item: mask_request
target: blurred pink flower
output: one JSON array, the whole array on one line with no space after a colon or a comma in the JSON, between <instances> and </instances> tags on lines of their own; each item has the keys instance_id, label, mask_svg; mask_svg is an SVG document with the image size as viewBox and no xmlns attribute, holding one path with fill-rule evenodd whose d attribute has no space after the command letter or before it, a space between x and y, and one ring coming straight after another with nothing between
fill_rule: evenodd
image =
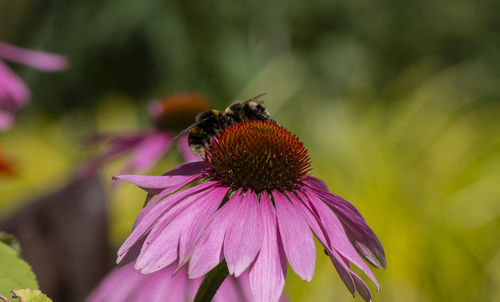
<instances>
[{"instance_id":1,"label":"blurred pink flower","mask_svg":"<svg viewBox=\"0 0 500 302\"><path fill-rule=\"evenodd\" d=\"M193 300L203 278L192 279L188 279L187 270L185 267L176 272L177 265L173 264L154 273L150 274L142 274L135 270L132 263L121 268L117 268L110 272L94 291L90 295L87 299L87 302L133 302L137 301L160 302L184 302ZM249 286L248 274L243 274L238 278L230 277L225 279L214 298L213 302L239 302L252 301ZM280 301L284 302L287 299L281 298Z\"/></svg>"},{"instance_id":2,"label":"blurred pink flower","mask_svg":"<svg viewBox=\"0 0 500 302\"><path fill-rule=\"evenodd\" d=\"M95 136L88 141L88 144L93 145L101 144L106 146L106 150L102 153L80 167L78 174L84 176L91 174L109 162L131 151L130 158L122 169L120 173L124 173L134 171L147 171L153 168L163 155L167 153L174 142L173 139L178 133L187 127L197 113L210 109L208 100L199 94L191 93L185 93L172 95L162 99L158 99L151 101L148 108L153 124L150 128L138 133L108 134ZM178 140L178 144L179 150L185 161L199 160L200 158L192 154L189 150L187 143L187 135L181 135Z\"/></svg>"},{"instance_id":3,"label":"blurred pink flower","mask_svg":"<svg viewBox=\"0 0 500 302\"><path fill-rule=\"evenodd\" d=\"M230 126L219 133L207 147L204 161L186 163L161 176L121 175L115 178L130 182L147 191L150 196L157 195L140 212L130 235L118 250L118 263L136 259L135 268L145 274L156 272L175 263L188 264L188 277L195 279L203 276L225 259L230 274L238 278L248 271L250 287L254 301L277 301L281 295L285 282L287 262L302 279L310 281L314 273L316 252L312 231L323 246L344 283L353 295L357 292L367 301L371 301L371 293L364 281L350 268L350 262L359 268L380 288L375 277L361 257L377 268L386 268L386 261L384 251L380 241L354 206L342 198L330 192L323 181L310 175L310 158L302 143L292 134L277 124L269 121L248 121Z\"/></svg>"},{"instance_id":4,"label":"blurred pink flower","mask_svg":"<svg viewBox=\"0 0 500 302\"><path fill-rule=\"evenodd\" d=\"M27 103L30 97L30 91L26 85L17 75L13 73L3 61L5 60L25 65L39 70L48 72L61 71L67 68L68 63L66 58L59 55L20 48L0 41L0 131L9 129L13 123L14 119L14 114Z\"/></svg>"}]
</instances>

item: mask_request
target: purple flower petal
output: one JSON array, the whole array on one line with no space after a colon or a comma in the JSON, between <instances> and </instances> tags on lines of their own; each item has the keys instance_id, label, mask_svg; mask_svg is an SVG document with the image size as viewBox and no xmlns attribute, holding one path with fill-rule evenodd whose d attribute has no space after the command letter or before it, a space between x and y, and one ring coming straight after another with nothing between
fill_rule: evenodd
<instances>
[{"instance_id":1,"label":"purple flower petal","mask_svg":"<svg viewBox=\"0 0 500 302\"><path fill-rule=\"evenodd\" d=\"M131 263L131 262L135 262L140 253L141 250L145 240L146 240L146 237L144 236L136 242L135 242L131 248L124 252L124 253L119 260L118 267L123 267Z\"/></svg>"},{"instance_id":2,"label":"purple flower petal","mask_svg":"<svg viewBox=\"0 0 500 302\"><path fill-rule=\"evenodd\" d=\"M310 281L314 273L316 254L316 249L312 235L308 225L296 208L279 192L273 192L274 201L276 206L279 229L285 253L288 260L293 270L304 280Z\"/></svg>"},{"instance_id":3,"label":"purple flower petal","mask_svg":"<svg viewBox=\"0 0 500 302\"><path fill-rule=\"evenodd\" d=\"M4 131L10 129L14 121L14 117L12 113L8 112L5 112L0 110L0 131Z\"/></svg>"},{"instance_id":4,"label":"purple flower petal","mask_svg":"<svg viewBox=\"0 0 500 302\"><path fill-rule=\"evenodd\" d=\"M131 183L150 193L156 194L160 192L165 189L173 187L182 187L190 183L202 178L202 175L191 175L187 176L183 175L167 176L151 176L131 174L129 175L119 175L112 177L115 179L123 180Z\"/></svg>"},{"instance_id":5,"label":"purple flower petal","mask_svg":"<svg viewBox=\"0 0 500 302\"><path fill-rule=\"evenodd\" d=\"M354 281L351 276L350 272L350 268L342 261L341 257L335 250L331 248L331 244L328 238L324 229L318 222L316 218L310 210L305 204L304 200L308 198L299 192L298 191L298 196L300 199L289 196L294 205L302 214L313 232L324 247L331 259L340 277L350 292L354 295L355 293L355 285Z\"/></svg>"},{"instance_id":6,"label":"purple flower petal","mask_svg":"<svg viewBox=\"0 0 500 302\"><path fill-rule=\"evenodd\" d=\"M87 300L89 302L121 302L126 300L130 294L132 292L138 289L141 284L136 281L136 277L140 274L134 270L132 265L129 265L122 268L113 270L102 282L98 288L91 294ZM123 290L116 290L119 288Z\"/></svg>"},{"instance_id":7,"label":"purple flower petal","mask_svg":"<svg viewBox=\"0 0 500 302\"><path fill-rule=\"evenodd\" d=\"M181 154L186 162L199 161L201 160L200 156L193 154L189 148L188 141L188 135L182 135L178 140L178 147Z\"/></svg>"},{"instance_id":8,"label":"purple flower petal","mask_svg":"<svg viewBox=\"0 0 500 302\"><path fill-rule=\"evenodd\" d=\"M260 251L253 265L249 274L250 284L255 301L270 302L278 301L282 293L285 282L285 275L282 268L277 238L278 234L275 210L267 194L262 194L260 202L264 228L264 237Z\"/></svg>"},{"instance_id":9,"label":"purple flower petal","mask_svg":"<svg viewBox=\"0 0 500 302\"><path fill-rule=\"evenodd\" d=\"M117 263L120 263L127 253L128 250L139 240L149 232L160 217L164 216L170 209L181 202L188 203L195 200L204 194L216 183L214 182L207 182L193 187L169 196L162 196L163 192L147 205L139 214L132 231L128 238L127 238L118 251ZM160 203L158 203L162 198L166 198Z\"/></svg>"},{"instance_id":10,"label":"purple flower petal","mask_svg":"<svg viewBox=\"0 0 500 302\"><path fill-rule=\"evenodd\" d=\"M235 213L226 234L224 245L224 253L227 263L229 272L237 277L252 263L260 249L264 235L263 229L261 209L257 197L253 191L249 190L243 198L242 203Z\"/></svg>"},{"instance_id":11,"label":"purple flower petal","mask_svg":"<svg viewBox=\"0 0 500 302\"><path fill-rule=\"evenodd\" d=\"M365 264L352 245L344 231L344 229L338 218L330 208L312 192L305 191L308 200L313 208L312 212L315 213L317 220L321 222L328 237L332 245L331 247L338 251L343 256L360 268L377 286L378 289L380 287L375 277L367 265Z\"/></svg>"},{"instance_id":12,"label":"purple flower petal","mask_svg":"<svg viewBox=\"0 0 500 302\"><path fill-rule=\"evenodd\" d=\"M172 141L170 135L162 132L156 132L158 133L153 133L144 138L136 147L132 156L132 157L124 170L128 171L133 170L147 170L151 169L166 152L166 151L170 146Z\"/></svg>"},{"instance_id":13,"label":"purple flower petal","mask_svg":"<svg viewBox=\"0 0 500 302\"><path fill-rule=\"evenodd\" d=\"M30 97L30 93L28 88L22 80L15 74L0 60L0 110L1 110L13 113L15 112L25 105Z\"/></svg>"},{"instance_id":14,"label":"purple flower petal","mask_svg":"<svg viewBox=\"0 0 500 302\"><path fill-rule=\"evenodd\" d=\"M234 214L240 205L243 198L242 191L239 190L216 212L196 243L190 258L188 274L191 279L201 277L207 273L222 261L222 246L227 228Z\"/></svg>"},{"instance_id":15,"label":"purple flower petal","mask_svg":"<svg viewBox=\"0 0 500 302\"><path fill-rule=\"evenodd\" d=\"M351 271L349 267L346 263L342 261L341 256L333 249L327 249L328 256L329 256L331 260L341 279L353 296L354 298L356 289L355 282L353 279Z\"/></svg>"},{"instance_id":16,"label":"purple flower petal","mask_svg":"<svg viewBox=\"0 0 500 302\"><path fill-rule=\"evenodd\" d=\"M212 197L208 197L205 202L201 202L189 213L193 216L193 220L182 233L179 244L179 266L183 265L192 251L195 244L195 240L199 237L201 231L206 225L208 220L220 205L230 187L219 187L214 189Z\"/></svg>"},{"instance_id":17,"label":"purple flower petal","mask_svg":"<svg viewBox=\"0 0 500 302\"><path fill-rule=\"evenodd\" d=\"M372 296L370 291L368 287L364 281L358 276L354 273L351 273L351 275L354 281L356 288L356 289L363 299L367 302L373 301L372 300Z\"/></svg>"},{"instance_id":18,"label":"purple flower petal","mask_svg":"<svg viewBox=\"0 0 500 302\"><path fill-rule=\"evenodd\" d=\"M179 218L173 221L169 219L161 222L156 225L146 239L143 245L140 253L136 261L134 268L144 274L153 273L160 270L176 261L178 257L178 244L181 232L184 229L185 217L181 215Z\"/></svg>"},{"instance_id":19,"label":"purple flower petal","mask_svg":"<svg viewBox=\"0 0 500 302\"><path fill-rule=\"evenodd\" d=\"M360 255L367 261L375 267L380 268L386 268L386 261L384 249L378 238L368 225L357 209L350 203L339 196L332 193L320 190L312 186L307 186L315 192L318 197L331 207L342 224L347 235Z\"/></svg>"},{"instance_id":20,"label":"purple flower petal","mask_svg":"<svg viewBox=\"0 0 500 302\"><path fill-rule=\"evenodd\" d=\"M46 52L30 50L18 47L2 42L0 42L0 58L28 66L42 71L60 71L65 70L68 66L68 62L66 57L59 55Z\"/></svg>"},{"instance_id":21,"label":"purple flower petal","mask_svg":"<svg viewBox=\"0 0 500 302\"><path fill-rule=\"evenodd\" d=\"M238 289L238 285L235 279L233 278L226 278L217 291L214 297L213 302L228 302L243 301L240 291Z\"/></svg>"},{"instance_id":22,"label":"purple flower petal","mask_svg":"<svg viewBox=\"0 0 500 302\"><path fill-rule=\"evenodd\" d=\"M181 234L185 232L189 225L193 224L195 219L199 219L199 214L205 210L206 204L217 202L222 202L223 196L221 196L222 190L228 189L212 188L204 194L193 201L186 201L187 199L170 210L168 214L160 221L153 228L145 241L140 254L134 267L144 273L152 273L169 265L179 257L177 253Z\"/></svg>"},{"instance_id":23,"label":"purple flower petal","mask_svg":"<svg viewBox=\"0 0 500 302\"><path fill-rule=\"evenodd\" d=\"M322 180L320 179L309 175L305 177L304 182L318 189L325 191L329 191L327 184Z\"/></svg>"},{"instance_id":24,"label":"purple flower petal","mask_svg":"<svg viewBox=\"0 0 500 302\"><path fill-rule=\"evenodd\" d=\"M185 175L187 176L201 173L204 170L210 167L206 162L202 161L197 161L195 162L190 162L179 165L173 169L162 175L164 176Z\"/></svg>"},{"instance_id":25,"label":"purple flower petal","mask_svg":"<svg viewBox=\"0 0 500 302\"><path fill-rule=\"evenodd\" d=\"M78 169L77 175L81 177L85 177L95 172L99 169L104 165L126 152L131 150L137 146L144 138L145 133L140 135L135 135L121 136L113 135L101 136L92 138L92 142L88 144L97 143L104 143L105 140L108 140L110 145L108 150L84 164Z\"/></svg>"}]
</instances>

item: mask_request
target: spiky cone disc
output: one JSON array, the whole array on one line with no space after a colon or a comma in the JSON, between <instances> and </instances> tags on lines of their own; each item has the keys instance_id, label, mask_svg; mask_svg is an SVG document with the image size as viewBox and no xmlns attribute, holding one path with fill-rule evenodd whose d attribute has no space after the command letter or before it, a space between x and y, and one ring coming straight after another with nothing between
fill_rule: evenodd
<instances>
[{"instance_id":1,"label":"spiky cone disc","mask_svg":"<svg viewBox=\"0 0 500 302\"><path fill-rule=\"evenodd\" d=\"M205 161L212 167L211 176L229 185L234 189L242 188L246 190L251 189L255 192L278 190L278 191L293 190L297 184L307 173L310 169L310 158L307 151L297 137L292 134L286 129L271 121L247 121L232 125L222 131L212 139L206 151Z\"/></svg>"}]
</instances>

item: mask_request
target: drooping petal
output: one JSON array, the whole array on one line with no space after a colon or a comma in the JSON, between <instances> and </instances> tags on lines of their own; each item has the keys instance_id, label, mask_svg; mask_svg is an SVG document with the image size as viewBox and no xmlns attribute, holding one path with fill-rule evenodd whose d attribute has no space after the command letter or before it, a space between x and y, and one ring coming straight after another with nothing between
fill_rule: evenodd
<instances>
[{"instance_id":1,"label":"drooping petal","mask_svg":"<svg viewBox=\"0 0 500 302\"><path fill-rule=\"evenodd\" d=\"M288 260L293 270L304 280L310 281L314 273L316 254L316 250L311 232L308 225L296 208L279 192L273 192L277 213L279 230L285 253Z\"/></svg>"},{"instance_id":2,"label":"drooping petal","mask_svg":"<svg viewBox=\"0 0 500 302\"><path fill-rule=\"evenodd\" d=\"M162 196L163 192L147 205L139 214L134 225L132 232L122 245L118 251L117 263L120 263L123 258L131 247L147 233L152 229L157 220L180 202L189 203L195 200L205 193L205 191L212 187L216 183L211 181L192 187L167 197L166 196ZM163 201L158 203L161 199Z\"/></svg>"},{"instance_id":3,"label":"drooping petal","mask_svg":"<svg viewBox=\"0 0 500 302\"><path fill-rule=\"evenodd\" d=\"M42 71L60 71L65 70L68 66L68 62L66 57L59 55L51 53L40 51L36 51L28 49L18 47L8 44L4 42L0 42L0 58L28 66Z\"/></svg>"},{"instance_id":4,"label":"drooping petal","mask_svg":"<svg viewBox=\"0 0 500 302\"><path fill-rule=\"evenodd\" d=\"M227 228L234 214L240 205L243 199L243 194L241 190L239 190L218 210L200 236L196 243L190 258L188 274L191 279L201 277L207 273L222 261L222 245Z\"/></svg>"},{"instance_id":5,"label":"drooping petal","mask_svg":"<svg viewBox=\"0 0 500 302\"><path fill-rule=\"evenodd\" d=\"M355 282L352 276L351 271L349 267L346 263L342 261L341 256L333 249L327 249L328 256L329 256L331 260L341 279L353 296L354 298L356 289Z\"/></svg>"},{"instance_id":6,"label":"drooping petal","mask_svg":"<svg viewBox=\"0 0 500 302\"><path fill-rule=\"evenodd\" d=\"M282 293L285 281L285 275L282 269L280 256L277 237L278 237L277 223L275 210L267 194L262 194L260 202L264 228L264 237L260 251L253 265L249 274L251 290L255 301L269 302L278 301Z\"/></svg>"},{"instance_id":7,"label":"drooping petal","mask_svg":"<svg viewBox=\"0 0 500 302\"><path fill-rule=\"evenodd\" d=\"M191 175L198 174L202 171L210 167L206 162L202 161L196 161L194 162L189 162L181 164L176 167L163 175L164 176L185 175Z\"/></svg>"},{"instance_id":8,"label":"drooping petal","mask_svg":"<svg viewBox=\"0 0 500 302\"><path fill-rule=\"evenodd\" d=\"M327 184L322 180L316 177L314 177L309 175L305 177L304 182L312 186L324 191L329 191Z\"/></svg>"},{"instance_id":9,"label":"drooping petal","mask_svg":"<svg viewBox=\"0 0 500 302\"><path fill-rule=\"evenodd\" d=\"M152 133L149 135L137 145L128 164L124 169L124 171L137 170L143 170L143 171L151 169L166 152L172 143L170 135L163 132L158 132L156 133Z\"/></svg>"},{"instance_id":10,"label":"drooping petal","mask_svg":"<svg viewBox=\"0 0 500 302\"><path fill-rule=\"evenodd\" d=\"M227 262L229 272L237 277L252 263L260 249L264 235L263 230L261 209L257 197L253 191L249 190L243 198L243 200L233 217L226 234L224 242L224 255Z\"/></svg>"},{"instance_id":11,"label":"drooping petal","mask_svg":"<svg viewBox=\"0 0 500 302\"><path fill-rule=\"evenodd\" d=\"M298 198L294 198L294 195L288 194L290 199L294 205L302 214L313 232L324 247L332 261L340 277L350 292L354 295L355 293L355 284L350 274L350 268L342 261L341 257L335 250L331 248L331 244L324 228L318 222L314 215L306 205L305 205L303 200L307 200L305 196L298 191Z\"/></svg>"},{"instance_id":12,"label":"drooping petal","mask_svg":"<svg viewBox=\"0 0 500 302\"><path fill-rule=\"evenodd\" d=\"M311 192L305 191L304 193L311 206L316 217L324 227L326 234L330 240L332 247L339 252L339 253L357 266L376 284L377 288L380 287L375 277L368 266L363 261L349 240L340 221L331 209L321 200L317 196Z\"/></svg>"},{"instance_id":13,"label":"drooping petal","mask_svg":"<svg viewBox=\"0 0 500 302\"><path fill-rule=\"evenodd\" d=\"M196 180L201 178L201 175L179 176L181 175L173 176L153 176L130 174L132 175L120 175L114 176L114 179L123 180L134 184L144 190L148 192L157 193L167 188L181 184L185 185Z\"/></svg>"},{"instance_id":14,"label":"drooping petal","mask_svg":"<svg viewBox=\"0 0 500 302\"><path fill-rule=\"evenodd\" d=\"M318 197L331 207L341 222L347 235L360 255L364 257L364 259L377 268L386 268L386 261L384 249L378 238L368 225L357 209L351 204L338 195L318 189L312 186L307 186L313 190Z\"/></svg>"},{"instance_id":15,"label":"drooping petal","mask_svg":"<svg viewBox=\"0 0 500 302\"><path fill-rule=\"evenodd\" d=\"M136 261L134 268L144 274L152 273L162 269L171 264L178 258L178 244L181 232L182 231L187 220L184 215L180 215L173 220L166 220L158 223L145 240L140 253Z\"/></svg>"},{"instance_id":16,"label":"drooping petal","mask_svg":"<svg viewBox=\"0 0 500 302\"><path fill-rule=\"evenodd\" d=\"M131 262L135 262L140 253L141 250L145 240L146 240L146 237L144 236L132 245L132 247L124 252L117 261L118 265L118 267L123 267L131 263Z\"/></svg>"},{"instance_id":17,"label":"drooping petal","mask_svg":"<svg viewBox=\"0 0 500 302\"><path fill-rule=\"evenodd\" d=\"M180 165L161 176L157 176L137 175L133 174L129 175L118 175L112 178L117 179L124 180L136 185L146 191L156 194L161 190L178 184L184 182L188 179L194 179L191 177L196 176L197 180L203 177L200 172L208 166L202 162L188 162Z\"/></svg>"},{"instance_id":18,"label":"drooping petal","mask_svg":"<svg viewBox=\"0 0 500 302\"><path fill-rule=\"evenodd\" d=\"M187 225L183 232L182 232L179 244L179 265L182 266L185 262L186 258L190 255L192 251L197 238L199 237L201 231L206 225L208 220L220 205L230 187L219 187L214 189L210 196L205 199L205 202L201 202L189 212L193 218L191 223Z\"/></svg>"},{"instance_id":19,"label":"drooping petal","mask_svg":"<svg viewBox=\"0 0 500 302\"><path fill-rule=\"evenodd\" d=\"M193 200L179 204L168 213L151 231L143 245L141 252L134 267L144 273L152 273L174 262L178 257L178 248L181 235L188 230L190 225L194 223L194 220L198 219L200 212L205 211L206 207L212 208L211 204L218 202L222 202L223 196L220 197L222 188L213 188L204 194Z\"/></svg>"},{"instance_id":20,"label":"drooping petal","mask_svg":"<svg viewBox=\"0 0 500 302\"><path fill-rule=\"evenodd\" d=\"M95 172L99 169L104 165L131 150L137 146L144 138L144 134L136 134L132 135L128 134L129 135L106 135L96 136L90 139L91 141L87 144L91 144L106 143L110 145L107 150L79 167L77 173L81 177L85 177Z\"/></svg>"},{"instance_id":21,"label":"drooping petal","mask_svg":"<svg viewBox=\"0 0 500 302\"><path fill-rule=\"evenodd\" d=\"M364 281L357 275L355 273L351 273L351 275L354 281L356 288L356 289L363 299L367 302L373 301L372 300L372 296L370 291L368 287Z\"/></svg>"}]
</instances>

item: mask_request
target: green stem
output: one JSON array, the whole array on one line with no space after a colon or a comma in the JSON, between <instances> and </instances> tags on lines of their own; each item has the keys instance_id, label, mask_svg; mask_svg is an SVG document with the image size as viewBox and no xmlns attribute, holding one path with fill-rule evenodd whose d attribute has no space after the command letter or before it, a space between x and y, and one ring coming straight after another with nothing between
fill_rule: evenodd
<instances>
[{"instance_id":1,"label":"green stem","mask_svg":"<svg viewBox=\"0 0 500 302\"><path fill-rule=\"evenodd\" d=\"M227 267L226 261L224 260L208 273L204 278L198 290L194 299L194 302L210 302L213 298L218 289L228 275L229 273Z\"/></svg>"}]
</instances>

